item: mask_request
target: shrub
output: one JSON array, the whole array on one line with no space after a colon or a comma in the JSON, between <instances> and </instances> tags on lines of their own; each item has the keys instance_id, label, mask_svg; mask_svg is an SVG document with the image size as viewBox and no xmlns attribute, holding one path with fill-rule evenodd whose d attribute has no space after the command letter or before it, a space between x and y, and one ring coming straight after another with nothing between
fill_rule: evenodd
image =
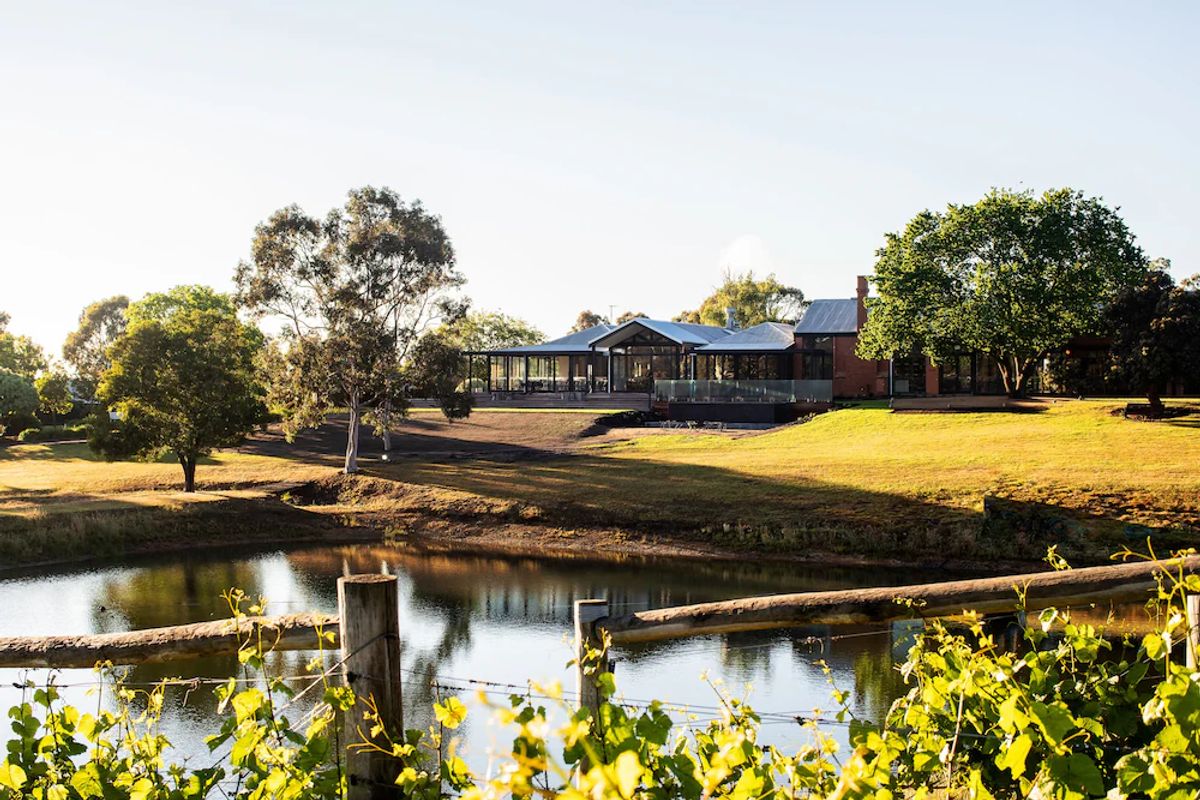
<instances>
[{"instance_id":1,"label":"shrub","mask_svg":"<svg viewBox=\"0 0 1200 800\"><path fill-rule=\"evenodd\" d=\"M452 421L467 418L470 414L474 405L474 396L467 392L456 391L447 394L439 398L439 406L447 420Z\"/></svg>"},{"instance_id":2,"label":"shrub","mask_svg":"<svg viewBox=\"0 0 1200 800\"><path fill-rule=\"evenodd\" d=\"M13 413L0 418L0 433L13 436L30 429L36 430L41 428L41 422L33 413Z\"/></svg>"},{"instance_id":3,"label":"shrub","mask_svg":"<svg viewBox=\"0 0 1200 800\"><path fill-rule=\"evenodd\" d=\"M40 428L25 428L16 438L21 442L45 442L66 441L87 438L87 427L79 424L67 426L48 426Z\"/></svg>"},{"instance_id":4,"label":"shrub","mask_svg":"<svg viewBox=\"0 0 1200 800\"><path fill-rule=\"evenodd\" d=\"M7 370L0 369L0 424L6 433L15 434L29 427L36 427L40 424L33 415L39 404L38 394L31 381Z\"/></svg>"}]
</instances>

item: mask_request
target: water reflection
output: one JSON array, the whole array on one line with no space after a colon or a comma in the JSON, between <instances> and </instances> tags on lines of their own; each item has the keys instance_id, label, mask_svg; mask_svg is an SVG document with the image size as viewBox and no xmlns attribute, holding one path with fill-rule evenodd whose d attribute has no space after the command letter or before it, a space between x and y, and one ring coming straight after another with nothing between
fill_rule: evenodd
<instances>
[{"instance_id":1,"label":"water reflection","mask_svg":"<svg viewBox=\"0 0 1200 800\"><path fill-rule=\"evenodd\" d=\"M423 552L402 547L347 546L264 553L229 553L150 559L131 564L0 580L0 634L84 633L154 627L226 617L229 609L220 595L232 587L270 599L269 613L336 610L336 578L344 572L375 572L385 568L398 576L403 644L406 724L427 725L430 704L441 685L469 686L502 694L533 679L571 685L569 633L574 600L604 597L616 613L750 595L918 582L951 576L909 570L813 567L779 563L667 562L631 558L623 561L559 560ZM615 655L621 690L630 698L658 698L708 708L716 701L701 672L738 695L752 686L751 703L760 709L804 714L831 706L829 680L817 662L825 661L838 688L849 689L857 714L878 718L899 690L892 651L909 633L892 627L833 629L827 627L743 633L644 644L620 649ZM206 752L200 737L214 728L211 685L171 691L165 732L186 752ZM178 675L216 680L240 673L237 659L231 656L137 666L128 679L143 684ZM490 743L507 739L478 714L470 718L463 734L467 751L482 759ZM268 666L277 675L302 676L313 653L273 653ZM763 734L786 745L802 731L781 725ZM88 671L66 671L62 681L84 683L92 678ZM14 689L0 689L0 704L15 702ZM17 671L6 670L0 677L9 686ZM465 678L490 682L467 684Z\"/></svg>"}]
</instances>

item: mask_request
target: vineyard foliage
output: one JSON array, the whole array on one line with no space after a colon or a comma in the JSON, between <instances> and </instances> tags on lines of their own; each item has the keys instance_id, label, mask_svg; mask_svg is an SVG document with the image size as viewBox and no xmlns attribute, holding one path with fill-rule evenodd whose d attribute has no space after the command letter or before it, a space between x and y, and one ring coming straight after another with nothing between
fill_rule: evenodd
<instances>
[{"instance_id":1,"label":"vineyard foliage","mask_svg":"<svg viewBox=\"0 0 1200 800\"><path fill-rule=\"evenodd\" d=\"M599 684L602 701L595 711L574 708L556 685L534 687L500 702L480 694L481 713L490 713L513 730L511 752L478 775L456 751L455 731L467 720L467 705L456 695L438 700L430 730L394 734L369 713L370 731L343 731L338 721L350 704L372 702L343 687L313 659L314 680L301 690L324 695L303 714L291 713L295 690L262 674L268 643L250 636L239 656L250 679L232 679L217 690L222 723L209 739L211 764L175 763L161 725L164 687L143 691L127 686L106 666L105 696L91 712L64 704L53 683L26 686L26 700L8 711L12 730L0 769L0 799L77 800L121 797L136 800L207 798L334 798L346 795L346 749L372 749L396 759L401 795L416 798L543 798L611 800L837 798L1192 798L1200 796L1200 673L1185 664L1185 593L1200 593L1200 580L1166 564L1158 590L1146 605L1155 629L1141 638L1114 638L1058 609L1031 615L1020 646L1003 648L971 614L962 625L931 621L899 669L907 689L880 723L853 718L846 693L833 690L833 715L805 721L806 744L788 753L761 741L760 717L748 703L719 692L723 714L715 720L682 721L662 703L636 706L622 702L612 673L600 672L600 651L586 653L584 667ZM234 592L230 601L237 614L262 611ZM830 726L848 726L849 748L839 746Z\"/></svg>"}]
</instances>

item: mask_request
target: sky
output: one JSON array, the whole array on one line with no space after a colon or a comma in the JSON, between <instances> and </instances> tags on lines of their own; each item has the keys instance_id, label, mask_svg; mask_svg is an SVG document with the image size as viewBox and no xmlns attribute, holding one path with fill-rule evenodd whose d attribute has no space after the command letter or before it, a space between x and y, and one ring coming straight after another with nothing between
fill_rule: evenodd
<instances>
[{"instance_id":1,"label":"sky","mask_svg":"<svg viewBox=\"0 0 1200 800\"><path fill-rule=\"evenodd\" d=\"M1075 187L1118 207L1148 255L1172 258L1177 278L1200 271L1200 162L1195 149L1200 125L1200 3L784 3L264 2L0 3L0 308L12 315L9 330L31 336L54 354L88 302L120 292L135 297L188 282L231 290L235 264L248 256L254 226L292 202L320 216L360 185L386 185L442 216L475 307L521 316L552 336L566 332L581 309L631 311L667 318L699 304L728 268L772 273L812 297L852 297L856 274L869 274L882 239L923 209L976 200L991 188Z\"/></svg>"}]
</instances>

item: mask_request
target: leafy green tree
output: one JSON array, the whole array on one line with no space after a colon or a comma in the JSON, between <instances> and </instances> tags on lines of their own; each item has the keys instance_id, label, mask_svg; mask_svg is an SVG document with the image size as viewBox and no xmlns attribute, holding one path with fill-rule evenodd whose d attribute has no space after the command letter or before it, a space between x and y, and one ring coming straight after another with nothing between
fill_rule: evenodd
<instances>
[{"instance_id":1,"label":"leafy green tree","mask_svg":"<svg viewBox=\"0 0 1200 800\"><path fill-rule=\"evenodd\" d=\"M256 370L256 356L264 340L259 330L240 321L230 298L205 287L188 286L153 295L128 306L129 327L109 348L112 365L102 374L97 397L103 407L95 416L88 440L94 449L110 459L132 457L155 459L172 452L183 468L185 492L194 492L197 461L217 447L235 446L265 418L266 410ZM113 409L119 418L114 424L104 410Z\"/></svg>"},{"instance_id":2,"label":"leafy green tree","mask_svg":"<svg viewBox=\"0 0 1200 800\"><path fill-rule=\"evenodd\" d=\"M609 322L607 318L590 310L585 310L580 312L573 326L569 332L574 333L589 329Z\"/></svg>"},{"instance_id":3,"label":"leafy green tree","mask_svg":"<svg viewBox=\"0 0 1200 800\"><path fill-rule=\"evenodd\" d=\"M712 294L703 301L698 310L683 312L675 320L724 327L727 321L726 309L735 309L735 319L740 326L747 327L770 321L777 322L794 322L804 309L804 294L800 289L784 285L772 273L761 279L757 279L752 271L736 275L726 269L722 283Z\"/></svg>"},{"instance_id":4,"label":"leafy green tree","mask_svg":"<svg viewBox=\"0 0 1200 800\"><path fill-rule=\"evenodd\" d=\"M1161 260L1141 283L1121 291L1107 309L1106 316L1112 339L1110 350L1114 375L1147 396L1153 414L1161 415L1164 410L1162 396L1170 383L1200 374L1200 288L1176 286L1167 271L1169 263Z\"/></svg>"},{"instance_id":5,"label":"leafy green tree","mask_svg":"<svg viewBox=\"0 0 1200 800\"><path fill-rule=\"evenodd\" d=\"M483 351L534 344L544 341L546 337L541 331L524 320L497 312L471 312L454 322L443 325L438 332L448 341L463 351Z\"/></svg>"},{"instance_id":6,"label":"leafy green tree","mask_svg":"<svg viewBox=\"0 0 1200 800\"><path fill-rule=\"evenodd\" d=\"M621 325L631 320L639 318L650 318L645 312L637 311L639 312L627 311L617 317L615 321L615 325Z\"/></svg>"},{"instance_id":7,"label":"leafy green tree","mask_svg":"<svg viewBox=\"0 0 1200 800\"><path fill-rule=\"evenodd\" d=\"M341 405L350 411L344 471L357 472L360 425L364 412L376 408L386 432L393 399L399 391L399 368L407 351L432 322L453 319L465 310L450 294L464 282L456 269L453 248L439 218L427 212L419 202L406 203L391 189L367 187L350 191L345 207L333 210L321 221L292 206L279 210L256 228L250 261L239 264L235 277L239 304L253 312L282 319L287 325L272 375L283 383L272 390L285 416L284 429L290 435L300 428L318 426L330 409Z\"/></svg>"},{"instance_id":8,"label":"leafy green tree","mask_svg":"<svg viewBox=\"0 0 1200 800\"><path fill-rule=\"evenodd\" d=\"M38 394L31 381L25 377L5 369L0 369L0 433L15 434L21 431L11 429L19 426L13 423L19 420L23 421L31 416L38 408Z\"/></svg>"},{"instance_id":9,"label":"leafy green tree","mask_svg":"<svg viewBox=\"0 0 1200 800\"><path fill-rule=\"evenodd\" d=\"M97 301L87 306L80 315L78 328L69 334L63 346L63 357L74 370L76 378L76 390L87 400L92 401L101 375L111 365L106 350L125 330L127 322L126 315L129 299L122 294Z\"/></svg>"},{"instance_id":10,"label":"leafy green tree","mask_svg":"<svg viewBox=\"0 0 1200 800\"><path fill-rule=\"evenodd\" d=\"M452 421L469 416L473 403L473 394L458 389L464 376L464 355L451 340L437 333L432 333L424 335L412 350L405 369L405 375L414 395L436 399L447 420Z\"/></svg>"},{"instance_id":11,"label":"leafy green tree","mask_svg":"<svg viewBox=\"0 0 1200 800\"><path fill-rule=\"evenodd\" d=\"M980 352L994 360L1009 395L1023 395L1028 374L1046 352L1061 349L1074 337L1099 331L1104 306L1122 288L1136 284L1147 271L1146 259L1117 211L1073 189L1056 189L1041 194L996 189L972 205L950 205L944 213L924 211L909 222L903 232L887 234L885 246L879 250L873 281L879 296L868 300L869 318L857 344L860 357L883 360L897 353L924 352L937 361L962 352Z\"/></svg>"},{"instance_id":12,"label":"leafy green tree","mask_svg":"<svg viewBox=\"0 0 1200 800\"><path fill-rule=\"evenodd\" d=\"M69 376L59 368L42 373L34 382L39 400L39 410L44 414L50 415L55 419L59 416L69 414L74 406L71 391L71 381Z\"/></svg>"},{"instance_id":13,"label":"leafy green tree","mask_svg":"<svg viewBox=\"0 0 1200 800\"><path fill-rule=\"evenodd\" d=\"M30 380L47 367L48 363L42 348L26 336L18 336L4 330L4 326L0 326L0 369L7 370Z\"/></svg>"}]
</instances>

